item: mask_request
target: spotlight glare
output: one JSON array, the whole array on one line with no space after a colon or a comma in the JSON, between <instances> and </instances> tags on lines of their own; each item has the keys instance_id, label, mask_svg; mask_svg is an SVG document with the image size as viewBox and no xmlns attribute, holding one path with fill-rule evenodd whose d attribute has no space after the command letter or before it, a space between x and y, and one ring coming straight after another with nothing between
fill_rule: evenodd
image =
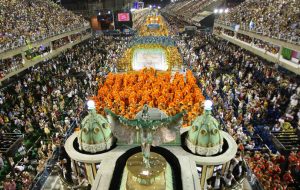
<instances>
[{"instance_id":1,"label":"spotlight glare","mask_svg":"<svg viewBox=\"0 0 300 190\"><path fill-rule=\"evenodd\" d=\"M87 104L88 108L88 110L95 109L96 105L95 107L95 102L92 100L88 100Z\"/></svg>"},{"instance_id":2,"label":"spotlight glare","mask_svg":"<svg viewBox=\"0 0 300 190\"><path fill-rule=\"evenodd\" d=\"M144 170L140 173L143 175L148 176L149 175L149 171L148 170Z\"/></svg>"},{"instance_id":3,"label":"spotlight glare","mask_svg":"<svg viewBox=\"0 0 300 190\"><path fill-rule=\"evenodd\" d=\"M204 109L207 110L212 110L212 108L213 102L210 100L205 100L204 105Z\"/></svg>"}]
</instances>

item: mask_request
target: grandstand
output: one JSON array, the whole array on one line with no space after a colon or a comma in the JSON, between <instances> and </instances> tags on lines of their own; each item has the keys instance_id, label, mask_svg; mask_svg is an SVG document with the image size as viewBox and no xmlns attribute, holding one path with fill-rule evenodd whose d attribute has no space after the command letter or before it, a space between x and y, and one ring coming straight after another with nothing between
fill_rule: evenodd
<instances>
[{"instance_id":1,"label":"grandstand","mask_svg":"<svg viewBox=\"0 0 300 190\"><path fill-rule=\"evenodd\" d=\"M64 45L70 45L71 42L77 42L78 38L85 37L89 28L89 23L82 18L67 10L52 1L45 1L39 0L33 1L13 0L15 1L1 0L2 11L0 12L2 20L1 24L0 47L0 82L20 72L46 58L49 58L56 54L60 50L52 51Z\"/></svg>"},{"instance_id":2,"label":"grandstand","mask_svg":"<svg viewBox=\"0 0 300 190\"><path fill-rule=\"evenodd\" d=\"M300 28L299 30L300 21L299 16L300 8L297 4L297 1L280 1L282 0L264 1L264 2L253 0L244 2L230 10L230 13L222 15L219 19L220 20L230 24L228 25L237 24L243 27L243 29L250 31L256 31L256 32L269 37L296 43L300 44L299 34L300 36Z\"/></svg>"},{"instance_id":3,"label":"grandstand","mask_svg":"<svg viewBox=\"0 0 300 190\"><path fill-rule=\"evenodd\" d=\"M161 11L164 13L173 16L190 24L191 24L192 19L196 17L197 15L205 10L207 10L212 11L212 7L215 7L221 4L222 2L223 1L215 0L201 0L197 1L191 0L185 0L183 1L179 1L168 5Z\"/></svg>"},{"instance_id":4,"label":"grandstand","mask_svg":"<svg viewBox=\"0 0 300 190\"><path fill-rule=\"evenodd\" d=\"M9 50L25 45L29 42L32 43L38 40L49 38L51 36L58 35L67 31L76 29L84 26L85 21L71 12L62 8L58 5L51 1L30 1L16 0L12 1L6 0L1 0L2 10L0 14L2 19L1 26L0 53Z\"/></svg>"}]
</instances>

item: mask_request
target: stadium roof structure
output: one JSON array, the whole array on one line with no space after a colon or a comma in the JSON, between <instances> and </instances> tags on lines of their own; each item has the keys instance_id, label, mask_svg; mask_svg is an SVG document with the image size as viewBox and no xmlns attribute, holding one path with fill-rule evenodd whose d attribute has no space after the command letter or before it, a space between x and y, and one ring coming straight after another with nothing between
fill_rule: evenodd
<instances>
[{"instance_id":1,"label":"stadium roof structure","mask_svg":"<svg viewBox=\"0 0 300 190\"><path fill-rule=\"evenodd\" d=\"M193 16L192 21L197 22L199 22L205 18L213 14L213 12L208 11L204 11L199 13L194 17Z\"/></svg>"}]
</instances>

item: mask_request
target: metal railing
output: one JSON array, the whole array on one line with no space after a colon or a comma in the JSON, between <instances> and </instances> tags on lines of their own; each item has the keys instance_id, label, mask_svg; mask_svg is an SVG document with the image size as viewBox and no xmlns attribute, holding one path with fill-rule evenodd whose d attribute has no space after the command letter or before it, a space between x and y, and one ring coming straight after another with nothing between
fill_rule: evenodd
<instances>
[{"instance_id":1,"label":"metal railing","mask_svg":"<svg viewBox=\"0 0 300 190\"><path fill-rule=\"evenodd\" d=\"M248 25L245 24L247 23L243 23L239 25L239 29L249 32L256 33L256 34L266 36L270 38L279 40L294 44L300 44L300 37L296 35L291 36L287 35L280 34L280 33L277 35L273 35L268 31L264 30L260 28L253 28L253 29ZM214 21L216 22L216 23L228 26L233 27L239 24L235 23L234 23L223 21L218 19Z\"/></svg>"},{"instance_id":2,"label":"metal railing","mask_svg":"<svg viewBox=\"0 0 300 190\"><path fill-rule=\"evenodd\" d=\"M19 39L19 41L15 41L12 43L8 43L4 45L1 46L1 43L0 46L0 53L7 52L5 51L13 50L22 46L24 46L27 44L26 41L27 40L31 41L29 42L31 43L41 41L51 37L59 35L79 29L89 25L88 23L82 23L84 24L80 24L74 25L70 27L61 29L57 31L48 32L48 33L40 35L33 35L30 37L26 39Z\"/></svg>"}]
</instances>

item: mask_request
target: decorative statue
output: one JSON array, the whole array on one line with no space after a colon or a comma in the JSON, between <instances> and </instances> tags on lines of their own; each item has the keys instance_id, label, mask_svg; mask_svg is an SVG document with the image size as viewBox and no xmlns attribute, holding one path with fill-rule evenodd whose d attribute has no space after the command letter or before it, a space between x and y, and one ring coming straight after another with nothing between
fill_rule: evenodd
<instances>
[{"instance_id":1,"label":"decorative statue","mask_svg":"<svg viewBox=\"0 0 300 190\"><path fill-rule=\"evenodd\" d=\"M220 130L220 126L218 122L212 115L212 105L213 105L212 101L208 100L207 99L204 103L204 113L193 121L192 125L188 133L186 140L186 144L187 146L193 153L201 155L210 156L214 155L218 153L222 152L223 142L223 137Z\"/></svg>"},{"instance_id":2,"label":"decorative statue","mask_svg":"<svg viewBox=\"0 0 300 190\"><path fill-rule=\"evenodd\" d=\"M113 138L109 124L105 118L101 115L96 113L95 105L94 101L88 101L88 106L89 114L82 120L81 125L81 129L78 135L78 140L79 148L87 152L95 153L110 149L110 148L113 144L114 139Z\"/></svg>"},{"instance_id":3,"label":"decorative statue","mask_svg":"<svg viewBox=\"0 0 300 190\"><path fill-rule=\"evenodd\" d=\"M182 122L182 118L185 113L185 111L177 114L174 116L163 118L163 116L160 112L160 119L151 119L149 113L149 107L146 105L144 105L141 115L141 117L136 119L130 120L118 115L117 115L108 109L105 109L106 115L107 113L108 120L112 128L113 133L118 139L126 141L128 144L132 144L136 132L139 132L141 142L141 146L143 157L143 161L146 168L150 168L150 149L151 145L158 146L159 144L173 141L176 137L176 133L179 129Z\"/></svg>"}]
</instances>

